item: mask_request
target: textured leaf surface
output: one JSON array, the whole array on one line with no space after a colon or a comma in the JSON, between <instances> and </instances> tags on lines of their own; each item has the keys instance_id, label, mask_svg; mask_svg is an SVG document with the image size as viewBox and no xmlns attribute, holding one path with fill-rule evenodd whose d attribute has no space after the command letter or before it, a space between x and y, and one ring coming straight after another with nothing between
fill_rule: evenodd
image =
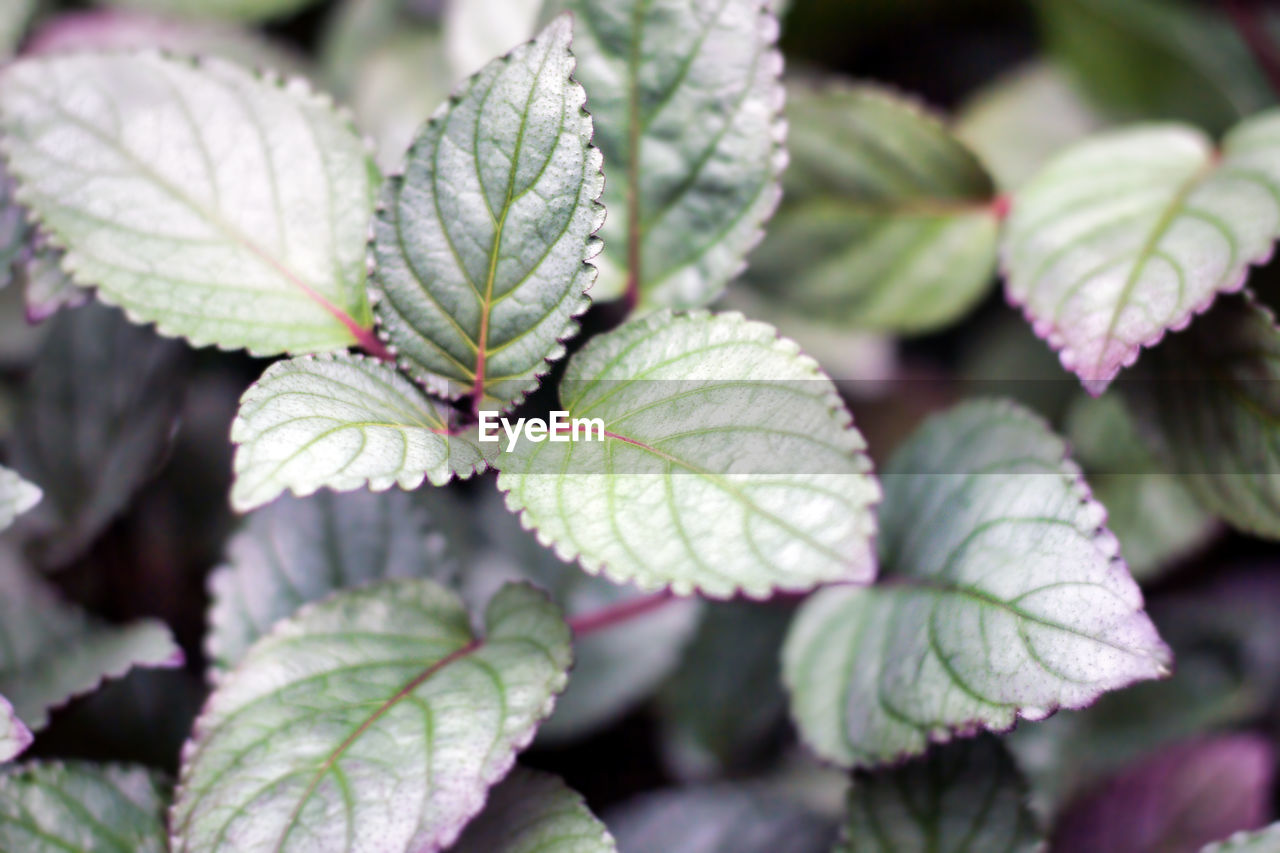
<instances>
[{"instance_id":1,"label":"textured leaf surface","mask_svg":"<svg viewBox=\"0 0 1280 853\"><path fill-rule=\"evenodd\" d=\"M433 531L426 511L407 494L398 490L380 493L356 492L347 495L321 492L304 499L285 496L251 514L227 547L227 563L210 575L210 627L205 644L215 681L235 666L258 638L303 606L341 590L388 578L428 577L449 585L457 566L447 555L444 537Z\"/></svg>"},{"instance_id":2,"label":"textured leaf surface","mask_svg":"<svg viewBox=\"0 0 1280 853\"><path fill-rule=\"evenodd\" d=\"M1079 144L1060 154L1015 196L1002 247L1008 295L1059 354L1064 367L1076 373L1092 393L1100 393L1123 367L1133 364L1142 348L1158 342L1167 331L1181 329L1220 293L1240 288L1249 265L1267 260L1280 229L1280 111L1268 111L1242 122L1226 136L1218 153L1200 131L1184 126L1158 125L1104 134Z\"/></svg>"},{"instance_id":3,"label":"textured leaf surface","mask_svg":"<svg viewBox=\"0 0 1280 853\"><path fill-rule=\"evenodd\" d=\"M584 262L600 248L592 237L604 218L598 200L603 186L600 152L591 146L592 122L582 109L586 93L570 79L572 23L561 16L532 42L493 62L468 81L444 111L435 115L411 147L404 176L387 181L374 225L376 312L384 334L395 348L402 366L419 379L447 379L452 397L468 392L505 406L520 399L564 352L562 341L577 331L573 318L586 309L595 269Z\"/></svg>"},{"instance_id":4,"label":"textured leaf surface","mask_svg":"<svg viewBox=\"0 0 1280 853\"><path fill-rule=\"evenodd\" d=\"M102 766L78 763L32 763L0 774L0 849L30 853L64 853L68 851L90 851L94 853L162 853L166 849L163 816L168 786L156 775L142 767Z\"/></svg>"},{"instance_id":5,"label":"textured leaf surface","mask_svg":"<svg viewBox=\"0 0 1280 853\"><path fill-rule=\"evenodd\" d=\"M212 58L195 64L150 54L83 54L30 58L6 68L0 98L0 128L11 170L20 183L19 200L37 215L55 243L68 250L66 264L79 284L96 287L103 300L123 306L134 320L155 323L164 334L184 336L196 344L246 349L258 354L320 351L346 347L372 322L365 293L364 247L376 176L358 135L332 111L331 104L298 81L283 85L258 78L230 62Z\"/></svg>"},{"instance_id":6,"label":"textured leaf surface","mask_svg":"<svg viewBox=\"0 0 1280 853\"><path fill-rule=\"evenodd\" d=\"M1268 538L1280 538L1280 430L1276 427L1280 408L1280 332L1271 311L1251 298L1224 299L1208 316L1152 353L1151 381L1136 383L1131 397L1148 435L1154 436L1170 470L1177 472L1206 509L1239 529Z\"/></svg>"},{"instance_id":7,"label":"textured leaf surface","mask_svg":"<svg viewBox=\"0 0 1280 853\"><path fill-rule=\"evenodd\" d=\"M564 559L577 558L589 572L649 589L666 586L683 595L698 590L721 599L740 591L761 598L775 589L803 590L828 580L867 582L876 572L870 543L875 523L871 507L880 496L862 440L829 379L791 342L777 337L772 327L731 314L673 314L663 311L595 338L572 358L561 385L561 404L572 418L601 418L605 441L518 442L500 458L499 488L507 493L507 505Z\"/></svg>"},{"instance_id":8,"label":"textured leaf surface","mask_svg":"<svg viewBox=\"0 0 1280 853\"><path fill-rule=\"evenodd\" d=\"M584 737L629 711L651 694L679 662L683 650L697 627L702 610L700 601L673 601L610 626L575 637L575 660L573 676L566 691L557 701L555 712L538 731L539 744L552 744ZM638 590L583 573L579 567L562 561L549 549L542 547L503 506L495 492L473 512L484 539L461 574L463 596L476 610L507 581L525 580L544 590L570 617L599 612L642 597Z\"/></svg>"},{"instance_id":9,"label":"textured leaf surface","mask_svg":"<svg viewBox=\"0 0 1280 853\"><path fill-rule=\"evenodd\" d=\"M451 436L446 409L386 364L358 356L339 354L278 361L242 396L240 410L232 426L231 439L237 445L232 503L241 512L268 503L287 489L304 498L323 487L343 492L365 487L380 491L397 484L404 490L416 489L425 479L438 486L457 476L465 478L486 466L486 454L496 454L497 445L478 445L472 432Z\"/></svg>"},{"instance_id":10,"label":"textured leaf surface","mask_svg":"<svg viewBox=\"0 0 1280 853\"><path fill-rule=\"evenodd\" d=\"M609 853L617 850L616 844L603 823L590 812L581 796L569 788L558 778L549 774L517 767L502 784L493 789L484 810L467 828L456 844L450 848L451 853Z\"/></svg>"},{"instance_id":11,"label":"textured leaf surface","mask_svg":"<svg viewBox=\"0 0 1280 853\"><path fill-rule=\"evenodd\" d=\"M784 650L784 676L792 694L792 711L807 742L820 756L845 765L871 766L923 751L929 743L982 729L1009 729L1019 717L1039 720L1059 708L1083 708L1107 691L1170 674L1171 656L1143 609L1142 595L1118 555L1118 542L1104 526L1105 510L1091 499L1076 466L1065 458L1065 446L1043 423L1019 407L999 402L967 403L929 421L897 451L884 472L885 493L880 536L881 563L892 582L872 589L832 588L811 596L798 614Z\"/></svg>"},{"instance_id":12,"label":"textured leaf surface","mask_svg":"<svg viewBox=\"0 0 1280 853\"><path fill-rule=\"evenodd\" d=\"M753 261L746 280L789 309L832 323L873 330L920 332L946 325L974 306L994 279L998 220L993 182L977 159L940 122L914 102L875 86L857 86L835 81L822 86L796 85L790 89L787 110L791 163L784 177L785 201Z\"/></svg>"},{"instance_id":13,"label":"textured leaf surface","mask_svg":"<svg viewBox=\"0 0 1280 853\"><path fill-rule=\"evenodd\" d=\"M248 21L258 21L279 17L296 12L309 5L316 0L108 0L114 5L137 8L155 12L183 16L217 18Z\"/></svg>"},{"instance_id":14,"label":"textured leaf surface","mask_svg":"<svg viewBox=\"0 0 1280 853\"><path fill-rule=\"evenodd\" d=\"M1201 508L1194 495L1156 459L1148 442L1143 437L1120 396L1114 395L1079 399L1069 412L1066 434L1077 460L1084 466L1095 497L1107 510L1108 526L1119 539L1122 553L1135 579L1150 578L1208 544L1220 528L1211 515Z\"/></svg>"},{"instance_id":15,"label":"textured leaf surface","mask_svg":"<svg viewBox=\"0 0 1280 853\"><path fill-rule=\"evenodd\" d=\"M24 480L14 472L0 465L0 531L8 527L17 516L29 510L39 502L42 496L41 490L35 485Z\"/></svg>"},{"instance_id":16,"label":"textured leaf surface","mask_svg":"<svg viewBox=\"0 0 1280 853\"><path fill-rule=\"evenodd\" d=\"M14 552L0 548L0 694L13 708L8 714L0 703L0 741L23 748L28 739L10 718L7 734L5 719L16 716L27 729L38 730L46 724L49 710L96 688L104 678L121 676L134 666L179 666L183 656L163 624L149 619L118 627L98 622L73 605L61 601L51 587L26 566ZM0 760L13 757L0 748Z\"/></svg>"},{"instance_id":17,"label":"textured leaf surface","mask_svg":"<svg viewBox=\"0 0 1280 853\"><path fill-rule=\"evenodd\" d=\"M1068 807L1055 826L1052 845L1054 850L1089 850L1098 853L1133 853L1137 851L1192 850L1237 831L1262 828L1271 812L1274 752L1269 740L1258 735L1237 734L1186 742L1166 749L1133 766Z\"/></svg>"},{"instance_id":18,"label":"textured leaf surface","mask_svg":"<svg viewBox=\"0 0 1280 853\"><path fill-rule=\"evenodd\" d=\"M505 774L563 688L571 658L569 631L556 607L534 589L513 584L495 596L486 610L486 636L473 636L466 610L456 596L429 580L399 580L344 593L304 609L255 646L238 669L213 693L185 753L181 781L171 823L175 850L233 850L243 853L265 850L436 851L453 843L465 823L482 808L487 788Z\"/></svg>"},{"instance_id":19,"label":"textured leaf surface","mask_svg":"<svg viewBox=\"0 0 1280 853\"><path fill-rule=\"evenodd\" d=\"M182 347L129 324L119 312L100 305L88 305L53 319L19 402L12 445L14 467L43 488L45 499L29 521L39 540L41 565L61 564L77 556L126 506L149 478L168 449L182 400L184 367Z\"/></svg>"},{"instance_id":20,"label":"textured leaf surface","mask_svg":"<svg viewBox=\"0 0 1280 853\"><path fill-rule=\"evenodd\" d=\"M1275 823L1264 829L1254 832L1240 832L1221 842L1211 844L1203 848L1203 853L1273 853L1280 848L1280 823Z\"/></svg>"},{"instance_id":21,"label":"textured leaf surface","mask_svg":"<svg viewBox=\"0 0 1280 853\"><path fill-rule=\"evenodd\" d=\"M551 0L551 7L573 10L577 24L573 49L578 61L576 76L588 91L598 144L610 171L603 201L610 212L601 233L606 247L598 262L602 275L592 295L598 301L623 294L632 276L641 299L650 306L683 308L708 304L742 268L745 255L754 246L779 197L778 176L787 160L781 144L786 130L779 116L785 95L779 81L783 61L774 46L779 31L776 17L764 0Z\"/></svg>"},{"instance_id":22,"label":"textured leaf surface","mask_svg":"<svg viewBox=\"0 0 1280 853\"><path fill-rule=\"evenodd\" d=\"M790 853L827 853L837 832L833 824L765 790L721 785L660 791L640 796L613 809L605 815L606 822L624 853L774 853L784 849Z\"/></svg>"},{"instance_id":23,"label":"textured leaf surface","mask_svg":"<svg viewBox=\"0 0 1280 853\"><path fill-rule=\"evenodd\" d=\"M1028 804L1028 789L1004 748L992 737L985 736L974 740L963 740L933 748L926 756L899 767L855 778L849 794L839 853L890 853L931 850L940 853L986 853L1040 850L1043 842Z\"/></svg>"}]
</instances>

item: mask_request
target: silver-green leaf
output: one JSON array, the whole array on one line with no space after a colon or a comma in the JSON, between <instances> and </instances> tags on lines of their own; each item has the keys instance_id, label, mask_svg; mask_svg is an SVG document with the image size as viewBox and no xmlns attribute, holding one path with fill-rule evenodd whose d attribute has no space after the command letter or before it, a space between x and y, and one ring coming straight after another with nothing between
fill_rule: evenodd
<instances>
[{"instance_id":1,"label":"silver-green leaf","mask_svg":"<svg viewBox=\"0 0 1280 853\"><path fill-rule=\"evenodd\" d=\"M791 163L784 177L785 202L752 261L746 280L780 306L823 321L861 329L921 333L949 324L974 306L994 281L999 214L993 182L980 162L940 121L913 101L874 85L853 85L835 80L816 85L791 85L787 109Z\"/></svg>"},{"instance_id":2,"label":"silver-green leaf","mask_svg":"<svg viewBox=\"0 0 1280 853\"><path fill-rule=\"evenodd\" d=\"M142 52L61 54L24 59L5 69L0 87L0 145L19 184L18 200L35 214L55 245L68 251L64 264L79 285L97 288L101 299L124 308L134 321L153 323L164 334L260 354L337 350L369 336L372 319L366 296L364 246L378 176L359 137L326 98L313 94L303 82L262 79L229 62L212 58L193 63Z\"/></svg>"},{"instance_id":3,"label":"silver-green leaf","mask_svg":"<svg viewBox=\"0 0 1280 853\"><path fill-rule=\"evenodd\" d=\"M1280 849L1280 823L1275 823L1263 829L1254 832L1242 831L1234 834L1225 840L1208 845L1202 849L1201 853L1274 853Z\"/></svg>"},{"instance_id":4,"label":"silver-green leaf","mask_svg":"<svg viewBox=\"0 0 1280 853\"><path fill-rule=\"evenodd\" d=\"M975 401L932 419L897 451L882 474L885 490L880 539L881 564L891 582L871 589L831 588L812 596L797 615L784 649L784 678L791 692L792 712L807 743L823 758L848 766L876 766L925 751L929 743L986 729L1007 730L1020 718L1038 720L1058 710L1086 707L1107 691L1170 674L1171 656L1143 609L1142 595L1119 556L1117 539L1105 528L1105 510L1091 498L1063 443L1039 419L1013 404Z\"/></svg>"},{"instance_id":5,"label":"silver-green leaf","mask_svg":"<svg viewBox=\"0 0 1280 853\"><path fill-rule=\"evenodd\" d=\"M421 381L446 380L451 398L465 394L506 407L520 400L565 350L562 342L577 331L575 317L585 311L595 268L585 262L600 250L593 236L604 219L598 200L603 187L600 152L591 145L592 120L582 109L587 95L570 77L573 67L571 18L558 18L536 38L475 74L421 132L408 154L405 175L387 181L373 226L375 308L383 334L395 349L400 365Z\"/></svg>"},{"instance_id":6,"label":"silver-green leaf","mask_svg":"<svg viewBox=\"0 0 1280 853\"><path fill-rule=\"evenodd\" d=\"M398 580L346 592L303 609L254 646L240 666L213 692L187 748L170 824L173 851L314 851L327 848L380 853L439 850L454 842L465 824L482 809L488 788L506 774L565 684L571 659L570 633L558 609L534 588L511 584L491 600L485 615L486 634L477 637L458 597L430 580Z\"/></svg>"},{"instance_id":7,"label":"silver-green leaf","mask_svg":"<svg viewBox=\"0 0 1280 853\"><path fill-rule=\"evenodd\" d=\"M454 435L446 407L423 394L421 390L387 364L359 356L337 354L296 358L275 363L244 394L230 437L237 446L232 504L242 512L266 504L288 489L302 498L324 487L343 492L367 486L378 492L396 485L410 491L428 480L435 486L482 470L499 448L476 443L474 430Z\"/></svg>"},{"instance_id":8,"label":"silver-green leaf","mask_svg":"<svg viewBox=\"0 0 1280 853\"><path fill-rule=\"evenodd\" d=\"M604 824L590 812L580 795L568 787L558 778L549 774L517 767L503 782L491 791L483 812L470 823L456 844L449 848L451 853L616 853L617 846Z\"/></svg>"},{"instance_id":9,"label":"silver-green leaf","mask_svg":"<svg viewBox=\"0 0 1280 853\"><path fill-rule=\"evenodd\" d=\"M160 667L181 665L182 655L165 625L149 619L118 627L103 624L65 601L9 548L0 548L0 699L0 761L11 759L30 742L30 732L44 727L51 709L95 689L106 678L120 677L135 666Z\"/></svg>"},{"instance_id":10,"label":"silver-green leaf","mask_svg":"<svg viewBox=\"0 0 1280 853\"><path fill-rule=\"evenodd\" d=\"M577 26L574 48L578 61L576 76L588 92L599 145L610 171L604 198L609 215L602 231L606 249L597 261L602 273L592 296L598 301L628 292L648 306L684 308L708 304L743 267L746 254L760 239L762 226L775 209L780 193L778 178L785 164L781 57L775 47L779 25L768 0L550 0L551 8L573 10Z\"/></svg>"},{"instance_id":11,"label":"silver-green leaf","mask_svg":"<svg viewBox=\"0 0 1280 853\"><path fill-rule=\"evenodd\" d=\"M446 553L444 537L432 530L427 511L404 492L394 490L381 493L358 492L338 494L323 491L304 499L285 496L251 514L227 547L227 562L209 577L210 598L209 629L205 644L214 681L229 672L258 638L304 605L341 590L388 578L426 577L450 584L457 565Z\"/></svg>"},{"instance_id":12,"label":"silver-green leaf","mask_svg":"<svg viewBox=\"0 0 1280 853\"><path fill-rule=\"evenodd\" d=\"M832 382L792 342L778 338L773 328L736 315L661 311L594 339L571 359L560 388L561 404L572 419L599 419L603 428L573 441L520 441L504 447L498 484L512 510L564 559L577 559L589 572L649 589L667 586L680 595L697 591L722 599L742 591L759 598L779 589L805 590L825 581L867 582L875 575L873 507L880 493L861 439Z\"/></svg>"},{"instance_id":13,"label":"silver-green leaf","mask_svg":"<svg viewBox=\"0 0 1280 853\"><path fill-rule=\"evenodd\" d=\"M933 748L926 756L898 767L855 777L847 798L847 809L837 853L897 853L901 851L936 851L940 853L1028 853L1043 849L1044 842L1028 803L1029 791L1011 758L995 738L988 736L959 741Z\"/></svg>"},{"instance_id":14,"label":"silver-green leaf","mask_svg":"<svg viewBox=\"0 0 1280 853\"><path fill-rule=\"evenodd\" d=\"M33 484L26 481L15 472L0 466L0 530L7 528L17 516L29 510L39 502L42 496L41 490Z\"/></svg>"},{"instance_id":15,"label":"silver-green leaf","mask_svg":"<svg viewBox=\"0 0 1280 853\"><path fill-rule=\"evenodd\" d=\"M1158 342L1168 331L1182 329L1219 294L1240 288L1250 265L1268 259L1280 230L1280 110L1271 110L1245 120L1228 133L1217 151L1202 131L1182 125L1155 125L1098 135L1061 153L1015 195L1001 250L1009 300L1021 306L1038 334L1058 351L1063 366L1077 374L1091 393L1099 394L1122 369L1134 363L1142 349Z\"/></svg>"},{"instance_id":16,"label":"silver-green leaf","mask_svg":"<svg viewBox=\"0 0 1280 853\"><path fill-rule=\"evenodd\" d=\"M0 772L0 849L30 853L66 853L71 850L92 853L165 853L166 843L163 819L169 786L158 774L141 767L91 764L80 762L39 762Z\"/></svg>"}]
</instances>

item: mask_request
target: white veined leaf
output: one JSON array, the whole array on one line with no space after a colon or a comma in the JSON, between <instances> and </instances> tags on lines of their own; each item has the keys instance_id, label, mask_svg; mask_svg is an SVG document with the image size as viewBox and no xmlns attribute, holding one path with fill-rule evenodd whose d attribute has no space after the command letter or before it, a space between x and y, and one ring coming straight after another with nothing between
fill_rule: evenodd
<instances>
[{"instance_id":1,"label":"white veined leaf","mask_svg":"<svg viewBox=\"0 0 1280 853\"><path fill-rule=\"evenodd\" d=\"M423 394L419 388L388 365L359 355L335 354L296 358L275 363L245 393L231 431L231 441L237 445L232 503L241 512L266 504L286 490L304 498L323 487L346 492L367 486L377 492L397 485L409 491L427 481L440 486L456 476L466 478L484 469L498 449L496 444L478 445L474 429L454 435L444 406Z\"/></svg>"},{"instance_id":2,"label":"white veined leaf","mask_svg":"<svg viewBox=\"0 0 1280 853\"><path fill-rule=\"evenodd\" d=\"M590 812L581 796L553 775L516 767L505 780L491 791L483 812L470 823L456 844L449 848L451 853L616 853L616 844L603 823Z\"/></svg>"},{"instance_id":3,"label":"white veined leaf","mask_svg":"<svg viewBox=\"0 0 1280 853\"><path fill-rule=\"evenodd\" d=\"M882 473L885 491L880 534L881 565L890 582L870 589L831 588L813 595L799 611L784 648L784 677L791 694L792 712L806 741L820 756L846 766L876 766L923 752L929 743L986 729L1006 730L1020 717L1038 721L1059 708L1082 709L1107 691L1170 674L1171 655L1143 609L1143 598L1118 553L1118 541L1105 527L1105 510L1091 498L1077 467L1066 458L1066 446L1037 418L1013 404L984 401L965 404L930 420L896 452Z\"/></svg>"},{"instance_id":4,"label":"white veined leaf","mask_svg":"<svg viewBox=\"0 0 1280 853\"><path fill-rule=\"evenodd\" d=\"M106 0L113 5L185 17L200 17L250 21L260 21L297 13L316 0Z\"/></svg>"},{"instance_id":5,"label":"white veined leaf","mask_svg":"<svg viewBox=\"0 0 1280 853\"><path fill-rule=\"evenodd\" d=\"M1254 832L1242 831L1234 834L1227 839L1205 846L1200 853L1274 853L1280 849L1280 823L1275 823L1263 829Z\"/></svg>"},{"instance_id":6,"label":"white veined leaf","mask_svg":"<svg viewBox=\"0 0 1280 853\"><path fill-rule=\"evenodd\" d=\"M42 491L35 485L26 481L15 472L0 466L0 530L7 528L17 516L28 511L42 499Z\"/></svg>"},{"instance_id":7,"label":"white veined leaf","mask_svg":"<svg viewBox=\"0 0 1280 853\"><path fill-rule=\"evenodd\" d=\"M184 336L197 346L212 344L264 354L337 350L371 337L372 318L365 293L365 240L378 176L359 137L326 98L313 94L303 82L264 79L216 57L193 62L142 53L65 54L24 59L5 69L0 94L0 128L4 153L19 184L18 200L35 214L53 242L68 251L64 264L78 284L97 288L101 299L124 308L134 321L155 323L163 334Z\"/></svg>"},{"instance_id":8,"label":"white veined leaf","mask_svg":"<svg viewBox=\"0 0 1280 853\"><path fill-rule=\"evenodd\" d=\"M0 771L0 849L30 853L65 853L69 851L91 851L95 853L161 853L165 851L164 811L168 796L168 784L154 772L138 766L96 765L80 762L38 762Z\"/></svg>"},{"instance_id":9,"label":"white veined leaf","mask_svg":"<svg viewBox=\"0 0 1280 853\"><path fill-rule=\"evenodd\" d=\"M507 406L519 400L564 352L563 341L578 330L574 318L585 310L596 269L585 262L600 249L593 236L604 217L598 200L603 184L600 152L591 145L592 120L583 110L586 94L570 77L575 62L569 51L573 26L567 16L557 19L535 39L477 72L424 128L408 153L405 175L387 181L375 219L373 244L375 307L382 333L395 349L401 366L421 381L446 379L452 398L466 393Z\"/></svg>"},{"instance_id":10,"label":"white veined leaf","mask_svg":"<svg viewBox=\"0 0 1280 853\"><path fill-rule=\"evenodd\" d=\"M1251 297L1223 299L1209 314L1184 333L1176 335L1152 353L1152 378L1126 389L1147 435L1154 438L1159 453L1206 509L1240 530L1273 539L1280 538L1280 434L1275 421L1280 410L1280 330L1271 311Z\"/></svg>"},{"instance_id":11,"label":"white veined leaf","mask_svg":"<svg viewBox=\"0 0 1280 853\"><path fill-rule=\"evenodd\" d=\"M560 388L561 405L572 421L598 420L595 429L559 433L555 441L518 440L512 449L504 435L498 484L512 510L564 559L577 559L589 572L649 589L668 587L681 596L697 590L720 599L740 592L763 598L775 590L804 590L826 581L868 582L875 575L873 506L881 494L862 441L832 382L792 342L778 338L774 328L736 315L661 311L595 338L571 359Z\"/></svg>"},{"instance_id":12,"label":"white veined leaf","mask_svg":"<svg viewBox=\"0 0 1280 853\"><path fill-rule=\"evenodd\" d=\"M1153 125L1099 135L1063 151L1015 195L1001 249L1009 299L1022 307L1037 333L1058 351L1063 366L1077 374L1091 393L1100 394L1121 369L1134 363L1143 347L1152 346L1169 331L1181 329L1222 293L1240 288L1250 266L1268 258L1280 229L1280 109L1249 118L1228 133L1217 152L1202 131L1179 125Z\"/></svg>"},{"instance_id":13,"label":"white veined leaf","mask_svg":"<svg viewBox=\"0 0 1280 853\"><path fill-rule=\"evenodd\" d=\"M847 808L837 853L893 853L930 850L942 853L986 853L990 851L1021 853L1042 850L1044 842L1028 803L1028 788L1010 757L994 737L986 736L972 740L962 740L932 748L927 755L898 767L855 777L847 798Z\"/></svg>"},{"instance_id":14,"label":"white veined leaf","mask_svg":"<svg viewBox=\"0 0 1280 853\"><path fill-rule=\"evenodd\" d=\"M484 804L487 789L506 774L565 684L571 659L570 635L558 609L532 587L511 584L492 599L485 613L486 635L476 636L459 597L430 580L398 580L346 592L303 609L254 646L239 667L215 690L199 720L184 756L181 779L170 822L174 851L310 851L333 849L379 853L438 850L448 846Z\"/></svg>"},{"instance_id":15,"label":"white veined leaf","mask_svg":"<svg viewBox=\"0 0 1280 853\"><path fill-rule=\"evenodd\" d=\"M51 323L17 406L11 456L16 469L42 486L46 499L24 524L36 541L41 568L65 564L76 557L127 507L139 488L150 479L169 447L182 402L185 352L181 346L128 323L118 311L96 304L59 314Z\"/></svg>"},{"instance_id":16,"label":"white veined leaf","mask_svg":"<svg viewBox=\"0 0 1280 853\"><path fill-rule=\"evenodd\" d=\"M211 602L205 647L210 661L210 675L215 682L232 669L255 641L306 603L320 600L337 591L388 578L428 577L449 585L457 565L446 553L445 539L433 529L427 512L406 493L395 490L381 493L360 492L338 494L322 491L308 498L283 497L251 514L227 546L226 564L215 570L208 580Z\"/></svg>"},{"instance_id":17,"label":"white veined leaf","mask_svg":"<svg viewBox=\"0 0 1280 853\"><path fill-rule=\"evenodd\" d=\"M605 820L624 853L779 853L829 853L836 834L835 825L765 788L721 784L656 791L625 802L605 813Z\"/></svg>"},{"instance_id":18,"label":"white veined leaf","mask_svg":"<svg viewBox=\"0 0 1280 853\"><path fill-rule=\"evenodd\" d=\"M936 118L914 101L874 85L854 85L835 79L790 86L786 113L791 161L784 178L784 202L748 270L746 281L783 308L833 324L868 330L924 332L949 324L972 308L994 281L999 212L993 182L978 159Z\"/></svg>"},{"instance_id":19,"label":"white veined leaf","mask_svg":"<svg viewBox=\"0 0 1280 853\"><path fill-rule=\"evenodd\" d=\"M454 77L459 79L473 74L494 58L505 54L534 35L543 0L448 0L445 5L442 23L444 47Z\"/></svg>"},{"instance_id":20,"label":"white veined leaf","mask_svg":"<svg viewBox=\"0 0 1280 853\"><path fill-rule=\"evenodd\" d=\"M106 678L120 677L135 666L160 667L181 665L182 655L165 625L150 619L118 627L98 622L73 605L63 602L49 585L22 562L11 549L0 549L0 698L0 732L0 762L12 758L30 742L30 732L44 727L50 710L94 689Z\"/></svg>"},{"instance_id":21,"label":"white veined leaf","mask_svg":"<svg viewBox=\"0 0 1280 853\"><path fill-rule=\"evenodd\" d=\"M597 262L602 272L592 295L597 302L629 291L647 306L685 308L708 304L739 271L780 197L778 178L786 163L781 56L775 47L780 25L767 0L550 0L549 8L572 10L578 25L573 49L578 61L576 76L588 92L598 144L610 169L603 200L610 213L601 232L606 249Z\"/></svg>"}]
</instances>

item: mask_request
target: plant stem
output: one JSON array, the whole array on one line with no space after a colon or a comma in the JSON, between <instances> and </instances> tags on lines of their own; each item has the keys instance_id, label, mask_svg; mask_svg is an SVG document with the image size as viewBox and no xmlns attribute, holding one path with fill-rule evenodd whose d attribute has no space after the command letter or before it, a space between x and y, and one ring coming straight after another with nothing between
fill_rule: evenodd
<instances>
[{"instance_id":1,"label":"plant stem","mask_svg":"<svg viewBox=\"0 0 1280 853\"><path fill-rule=\"evenodd\" d=\"M1280 96L1280 55L1267 31L1266 23L1257 4L1244 0L1224 0L1224 7L1234 26L1254 57L1276 94Z\"/></svg>"},{"instance_id":2,"label":"plant stem","mask_svg":"<svg viewBox=\"0 0 1280 853\"><path fill-rule=\"evenodd\" d=\"M363 328L353 322L348 325L348 328L356 339L358 346L370 355L382 361L389 362L394 362L394 357L388 349L372 330Z\"/></svg>"},{"instance_id":3,"label":"plant stem","mask_svg":"<svg viewBox=\"0 0 1280 853\"><path fill-rule=\"evenodd\" d=\"M660 608L678 598L669 590L664 590L657 593L627 600L616 604L570 618L568 623L575 636L580 637L615 626Z\"/></svg>"}]
</instances>

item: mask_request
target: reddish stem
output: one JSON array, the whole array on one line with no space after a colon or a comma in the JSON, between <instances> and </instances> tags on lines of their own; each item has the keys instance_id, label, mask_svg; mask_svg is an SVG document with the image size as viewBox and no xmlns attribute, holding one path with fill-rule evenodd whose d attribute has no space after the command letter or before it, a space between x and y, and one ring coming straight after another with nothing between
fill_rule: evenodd
<instances>
[{"instance_id":1,"label":"reddish stem","mask_svg":"<svg viewBox=\"0 0 1280 853\"><path fill-rule=\"evenodd\" d=\"M607 607L570 618L568 623L575 636L580 637L615 626L660 608L677 598L669 589L654 594L631 599Z\"/></svg>"},{"instance_id":2,"label":"reddish stem","mask_svg":"<svg viewBox=\"0 0 1280 853\"><path fill-rule=\"evenodd\" d=\"M346 326L356 339L358 346L371 356L386 362L394 362L395 358L391 352L372 330L361 327L353 321Z\"/></svg>"},{"instance_id":3,"label":"reddish stem","mask_svg":"<svg viewBox=\"0 0 1280 853\"><path fill-rule=\"evenodd\" d=\"M1243 0L1224 0L1224 7L1239 34L1251 52L1276 94L1280 96L1280 54L1267 32L1266 23L1257 4Z\"/></svg>"}]
</instances>

